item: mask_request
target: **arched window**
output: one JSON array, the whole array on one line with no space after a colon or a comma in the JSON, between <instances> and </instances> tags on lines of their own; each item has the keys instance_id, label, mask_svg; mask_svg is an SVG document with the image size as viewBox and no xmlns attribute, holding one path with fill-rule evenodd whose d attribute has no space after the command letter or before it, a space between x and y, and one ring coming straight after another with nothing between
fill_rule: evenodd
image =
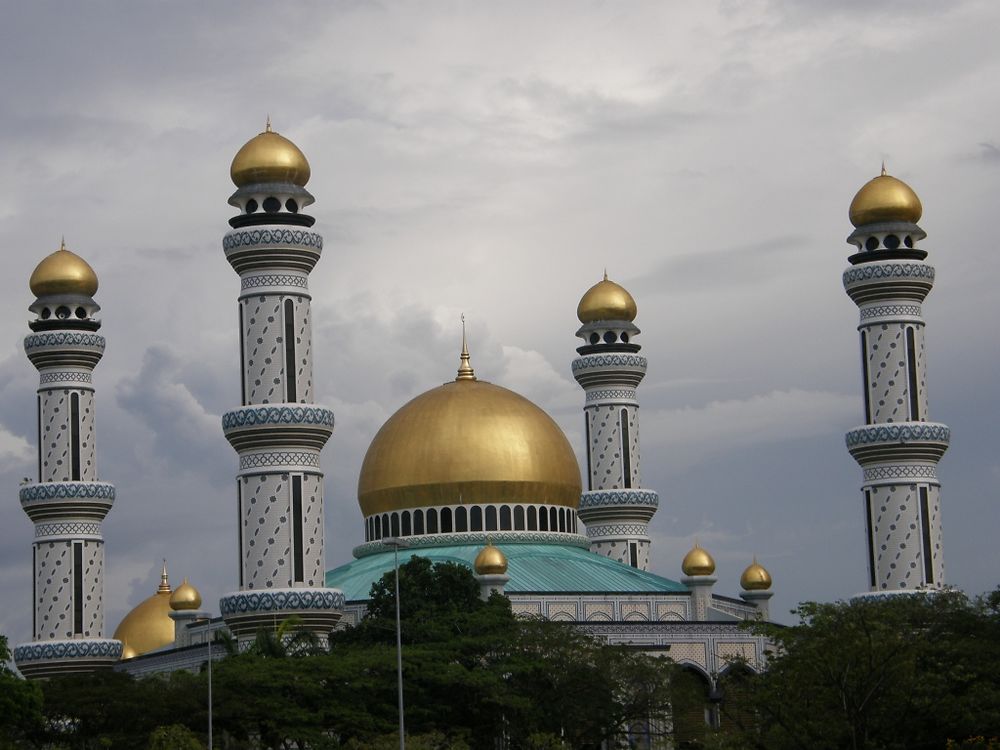
<instances>
[{"instance_id":1,"label":"arched window","mask_svg":"<svg viewBox=\"0 0 1000 750\"><path fill-rule=\"evenodd\" d=\"M512 526L511 517L511 511L509 506L503 505L500 509L499 514L500 520L499 524L501 530L511 530Z\"/></svg>"},{"instance_id":2,"label":"arched window","mask_svg":"<svg viewBox=\"0 0 1000 750\"><path fill-rule=\"evenodd\" d=\"M560 532L566 532L566 524L565 509L560 507L559 512L559 523L558 527Z\"/></svg>"},{"instance_id":3,"label":"arched window","mask_svg":"<svg viewBox=\"0 0 1000 750\"><path fill-rule=\"evenodd\" d=\"M527 510L527 529L530 531L536 531L538 527L537 525L536 510L535 506L529 506Z\"/></svg>"},{"instance_id":4,"label":"arched window","mask_svg":"<svg viewBox=\"0 0 1000 750\"><path fill-rule=\"evenodd\" d=\"M388 514L382 514L382 537L390 537L389 519Z\"/></svg>"},{"instance_id":5,"label":"arched window","mask_svg":"<svg viewBox=\"0 0 1000 750\"><path fill-rule=\"evenodd\" d=\"M421 510L415 510L413 514L413 533L416 535L424 534L424 512Z\"/></svg>"},{"instance_id":6,"label":"arched window","mask_svg":"<svg viewBox=\"0 0 1000 750\"><path fill-rule=\"evenodd\" d=\"M524 508L519 505L514 507L514 530L525 530L525 523Z\"/></svg>"},{"instance_id":7,"label":"arched window","mask_svg":"<svg viewBox=\"0 0 1000 750\"><path fill-rule=\"evenodd\" d=\"M399 515L397 512L393 512L391 516L391 537L398 537L400 534Z\"/></svg>"},{"instance_id":8,"label":"arched window","mask_svg":"<svg viewBox=\"0 0 1000 750\"><path fill-rule=\"evenodd\" d=\"M427 527L427 534L433 534L438 533L438 518L436 509L431 508L427 510L427 515L426 519Z\"/></svg>"},{"instance_id":9,"label":"arched window","mask_svg":"<svg viewBox=\"0 0 1000 750\"><path fill-rule=\"evenodd\" d=\"M452 513L451 509L446 507L441 509L440 514L440 525L442 533L452 533Z\"/></svg>"},{"instance_id":10,"label":"arched window","mask_svg":"<svg viewBox=\"0 0 1000 750\"><path fill-rule=\"evenodd\" d=\"M578 533L577 520L577 515L575 511L569 511L572 519L572 533Z\"/></svg>"},{"instance_id":11,"label":"arched window","mask_svg":"<svg viewBox=\"0 0 1000 750\"><path fill-rule=\"evenodd\" d=\"M539 531L548 531L549 526L548 523L548 519L549 517L547 511L544 507L538 508L539 514Z\"/></svg>"},{"instance_id":12,"label":"arched window","mask_svg":"<svg viewBox=\"0 0 1000 750\"><path fill-rule=\"evenodd\" d=\"M493 531L497 530L497 511L495 506L490 505L486 507L485 514L485 531Z\"/></svg>"},{"instance_id":13,"label":"arched window","mask_svg":"<svg viewBox=\"0 0 1000 750\"><path fill-rule=\"evenodd\" d=\"M482 510L480 506L473 506L470 510L470 531L483 531L482 514Z\"/></svg>"},{"instance_id":14,"label":"arched window","mask_svg":"<svg viewBox=\"0 0 1000 750\"><path fill-rule=\"evenodd\" d=\"M409 511L403 511L401 521L401 532L403 536L407 536L411 535L412 531L411 526L411 515Z\"/></svg>"},{"instance_id":15,"label":"arched window","mask_svg":"<svg viewBox=\"0 0 1000 750\"><path fill-rule=\"evenodd\" d=\"M464 532L468 530L467 519L467 509L461 506L455 509L455 532Z\"/></svg>"},{"instance_id":16,"label":"arched window","mask_svg":"<svg viewBox=\"0 0 1000 750\"><path fill-rule=\"evenodd\" d=\"M555 531L558 529L558 515L556 507L550 507L549 512L549 526L550 530Z\"/></svg>"}]
</instances>

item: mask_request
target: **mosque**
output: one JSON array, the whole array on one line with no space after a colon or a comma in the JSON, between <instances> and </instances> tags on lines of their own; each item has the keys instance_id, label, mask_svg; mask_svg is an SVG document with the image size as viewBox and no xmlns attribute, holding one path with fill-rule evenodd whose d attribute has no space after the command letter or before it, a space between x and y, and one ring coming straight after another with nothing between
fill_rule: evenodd
<instances>
[{"instance_id":1,"label":"mosque","mask_svg":"<svg viewBox=\"0 0 1000 750\"><path fill-rule=\"evenodd\" d=\"M201 595L187 579L172 589L165 564L160 585L106 637L103 616L103 520L116 498L113 485L96 479L93 372L102 355L96 274L85 260L64 247L40 261L29 282L35 299L24 352L39 372L37 480L20 487L21 505L33 523L33 638L13 650L17 667L29 679L112 667L136 674L200 667L210 634L224 627L241 645L293 615L320 638L362 619L372 584L413 554L472 568L484 596L496 591L508 597L515 612L565 621L599 637L671 657L711 690L735 663L757 671L765 666L765 642L739 626L746 619L769 619L772 576L754 559L742 573L738 597L715 592L715 560L697 544L680 561L679 581L651 572L649 524L660 502L656 491L642 487L638 389L648 365L640 350L636 300L606 275L579 299L580 341L571 371L583 391L587 464L582 472L569 441L551 417L527 399L476 374L464 334L455 378L406 402L385 422L370 444L357 482L363 532L350 562L328 571L325 565L321 450L334 430L334 414L313 400L310 272L321 257L324 242L303 210L313 203L307 157L269 125L232 159L230 205L238 209L222 242L226 258L239 276L240 405L223 415L221 430L238 455L236 494L239 579L219 603L220 618L201 611ZM855 247L842 282L859 309L866 423L846 434L847 447L863 469L862 490L871 592L878 595L944 586L937 463L948 446L948 427L928 420L921 302L932 286L935 271L919 248L921 204L912 189L884 172L860 188L849 209ZM455 364L441 363L442 376Z\"/></svg>"}]
</instances>

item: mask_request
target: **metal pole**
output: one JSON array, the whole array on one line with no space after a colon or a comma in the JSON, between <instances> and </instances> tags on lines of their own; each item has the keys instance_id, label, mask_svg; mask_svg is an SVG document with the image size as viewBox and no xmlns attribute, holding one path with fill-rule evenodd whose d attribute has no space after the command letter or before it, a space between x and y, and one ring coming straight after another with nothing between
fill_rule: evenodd
<instances>
[{"instance_id":1,"label":"metal pole","mask_svg":"<svg viewBox=\"0 0 1000 750\"><path fill-rule=\"evenodd\" d=\"M208 619L208 633L207 637L208 647L208 750L213 750L213 712L212 689L212 642L211 619Z\"/></svg>"},{"instance_id":2,"label":"metal pole","mask_svg":"<svg viewBox=\"0 0 1000 750\"><path fill-rule=\"evenodd\" d=\"M393 545L394 553L395 581L396 627L397 655L398 706L399 716L399 744L400 750L405 750L404 718L402 664L400 610L399 575L398 550L399 544Z\"/></svg>"}]
</instances>

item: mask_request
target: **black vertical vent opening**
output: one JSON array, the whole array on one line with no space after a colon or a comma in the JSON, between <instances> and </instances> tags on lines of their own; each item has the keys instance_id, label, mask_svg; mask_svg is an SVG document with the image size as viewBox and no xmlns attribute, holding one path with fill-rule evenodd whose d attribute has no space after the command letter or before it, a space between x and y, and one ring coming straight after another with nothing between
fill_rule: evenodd
<instances>
[{"instance_id":1,"label":"black vertical vent opening","mask_svg":"<svg viewBox=\"0 0 1000 750\"><path fill-rule=\"evenodd\" d=\"M931 537L929 511L928 492L927 487L921 486L919 492L923 555L925 584L934 584L933 563L931 545Z\"/></svg>"},{"instance_id":2,"label":"black vertical vent opening","mask_svg":"<svg viewBox=\"0 0 1000 750\"><path fill-rule=\"evenodd\" d=\"M42 468L43 437L42 434L42 418L41 395L39 394L36 398L37 405L38 451L38 469L37 480L39 483L43 481Z\"/></svg>"},{"instance_id":3,"label":"black vertical vent opening","mask_svg":"<svg viewBox=\"0 0 1000 750\"><path fill-rule=\"evenodd\" d=\"M78 482L81 478L80 455L79 403L79 393L72 393L70 399L70 419L71 463L71 479Z\"/></svg>"},{"instance_id":4,"label":"black vertical vent opening","mask_svg":"<svg viewBox=\"0 0 1000 750\"><path fill-rule=\"evenodd\" d=\"M84 592L83 579L83 544L80 542L73 543L74 595L73 633L78 635L83 633Z\"/></svg>"},{"instance_id":5,"label":"black vertical vent opening","mask_svg":"<svg viewBox=\"0 0 1000 750\"><path fill-rule=\"evenodd\" d=\"M870 586L873 590L876 586L875 558L872 515L870 490L864 490L866 531L867 541L868 565L870 577Z\"/></svg>"},{"instance_id":6,"label":"black vertical vent opening","mask_svg":"<svg viewBox=\"0 0 1000 750\"><path fill-rule=\"evenodd\" d=\"M242 480L237 478L237 509L238 513L237 526L239 569L239 584L241 590L245 584L244 570L245 566L243 546L243 529L244 525L243 514L242 489Z\"/></svg>"},{"instance_id":7,"label":"black vertical vent opening","mask_svg":"<svg viewBox=\"0 0 1000 750\"><path fill-rule=\"evenodd\" d=\"M906 328L907 365L909 382L909 399L910 417L911 421L920 421L918 390L918 384L914 330L911 326Z\"/></svg>"},{"instance_id":8,"label":"black vertical vent opening","mask_svg":"<svg viewBox=\"0 0 1000 750\"><path fill-rule=\"evenodd\" d=\"M294 322L294 305L291 299L286 299L284 303L284 326L285 348L285 370L287 402L292 403L297 402L297 383L295 353Z\"/></svg>"},{"instance_id":9,"label":"black vertical vent opening","mask_svg":"<svg viewBox=\"0 0 1000 750\"><path fill-rule=\"evenodd\" d=\"M295 583L304 582L302 539L303 541L302 518L302 476L294 476L292 480L293 528L293 550L294 568L293 575Z\"/></svg>"},{"instance_id":10,"label":"black vertical vent opening","mask_svg":"<svg viewBox=\"0 0 1000 750\"><path fill-rule=\"evenodd\" d=\"M862 365L863 377L863 387L865 423L872 424L870 390L868 358L868 349L867 332L861 331L861 338Z\"/></svg>"},{"instance_id":11,"label":"black vertical vent opening","mask_svg":"<svg viewBox=\"0 0 1000 750\"><path fill-rule=\"evenodd\" d=\"M238 320L240 336L240 367L241 389L241 397L242 405L247 406L246 374L245 356L246 338L247 333L244 329L244 316L243 301L238 302Z\"/></svg>"},{"instance_id":12,"label":"black vertical vent opening","mask_svg":"<svg viewBox=\"0 0 1000 750\"><path fill-rule=\"evenodd\" d=\"M629 545L630 561L630 565L634 568L638 568L637 549L637 543L634 542L630 542Z\"/></svg>"},{"instance_id":13,"label":"black vertical vent opening","mask_svg":"<svg viewBox=\"0 0 1000 750\"><path fill-rule=\"evenodd\" d=\"M623 408L620 411L621 443L623 466L623 486L627 489L632 487L629 428L628 415L627 409Z\"/></svg>"},{"instance_id":14,"label":"black vertical vent opening","mask_svg":"<svg viewBox=\"0 0 1000 750\"><path fill-rule=\"evenodd\" d=\"M588 491L593 490L592 468L591 447L591 440L589 420L589 413L585 412L584 416L585 420L586 459L587 463L587 487Z\"/></svg>"},{"instance_id":15,"label":"black vertical vent opening","mask_svg":"<svg viewBox=\"0 0 1000 750\"><path fill-rule=\"evenodd\" d=\"M38 607L37 602L37 546L32 544L32 628L33 636L36 640L40 637L37 628L37 611Z\"/></svg>"}]
</instances>

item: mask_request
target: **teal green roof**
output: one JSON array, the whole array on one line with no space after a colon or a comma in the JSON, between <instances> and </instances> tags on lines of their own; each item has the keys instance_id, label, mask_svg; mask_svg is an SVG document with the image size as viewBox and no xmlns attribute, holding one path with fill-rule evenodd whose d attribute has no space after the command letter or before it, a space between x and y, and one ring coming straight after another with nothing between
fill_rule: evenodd
<instances>
[{"instance_id":1,"label":"teal green roof","mask_svg":"<svg viewBox=\"0 0 1000 750\"><path fill-rule=\"evenodd\" d=\"M507 558L510 580L506 587L508 593L661 593L686 592L687 588L678 582L639 570L578 547L553 544L512 544L499 545ZM360 558L327 572L325 585L342 590L348 601L368 600L372 584L393 568L393 551L389 551ZM438 562L456 562L470 567L483 544L428 547L400 550L400 565L416 555Z\"/></svg>"}]
</instances>

